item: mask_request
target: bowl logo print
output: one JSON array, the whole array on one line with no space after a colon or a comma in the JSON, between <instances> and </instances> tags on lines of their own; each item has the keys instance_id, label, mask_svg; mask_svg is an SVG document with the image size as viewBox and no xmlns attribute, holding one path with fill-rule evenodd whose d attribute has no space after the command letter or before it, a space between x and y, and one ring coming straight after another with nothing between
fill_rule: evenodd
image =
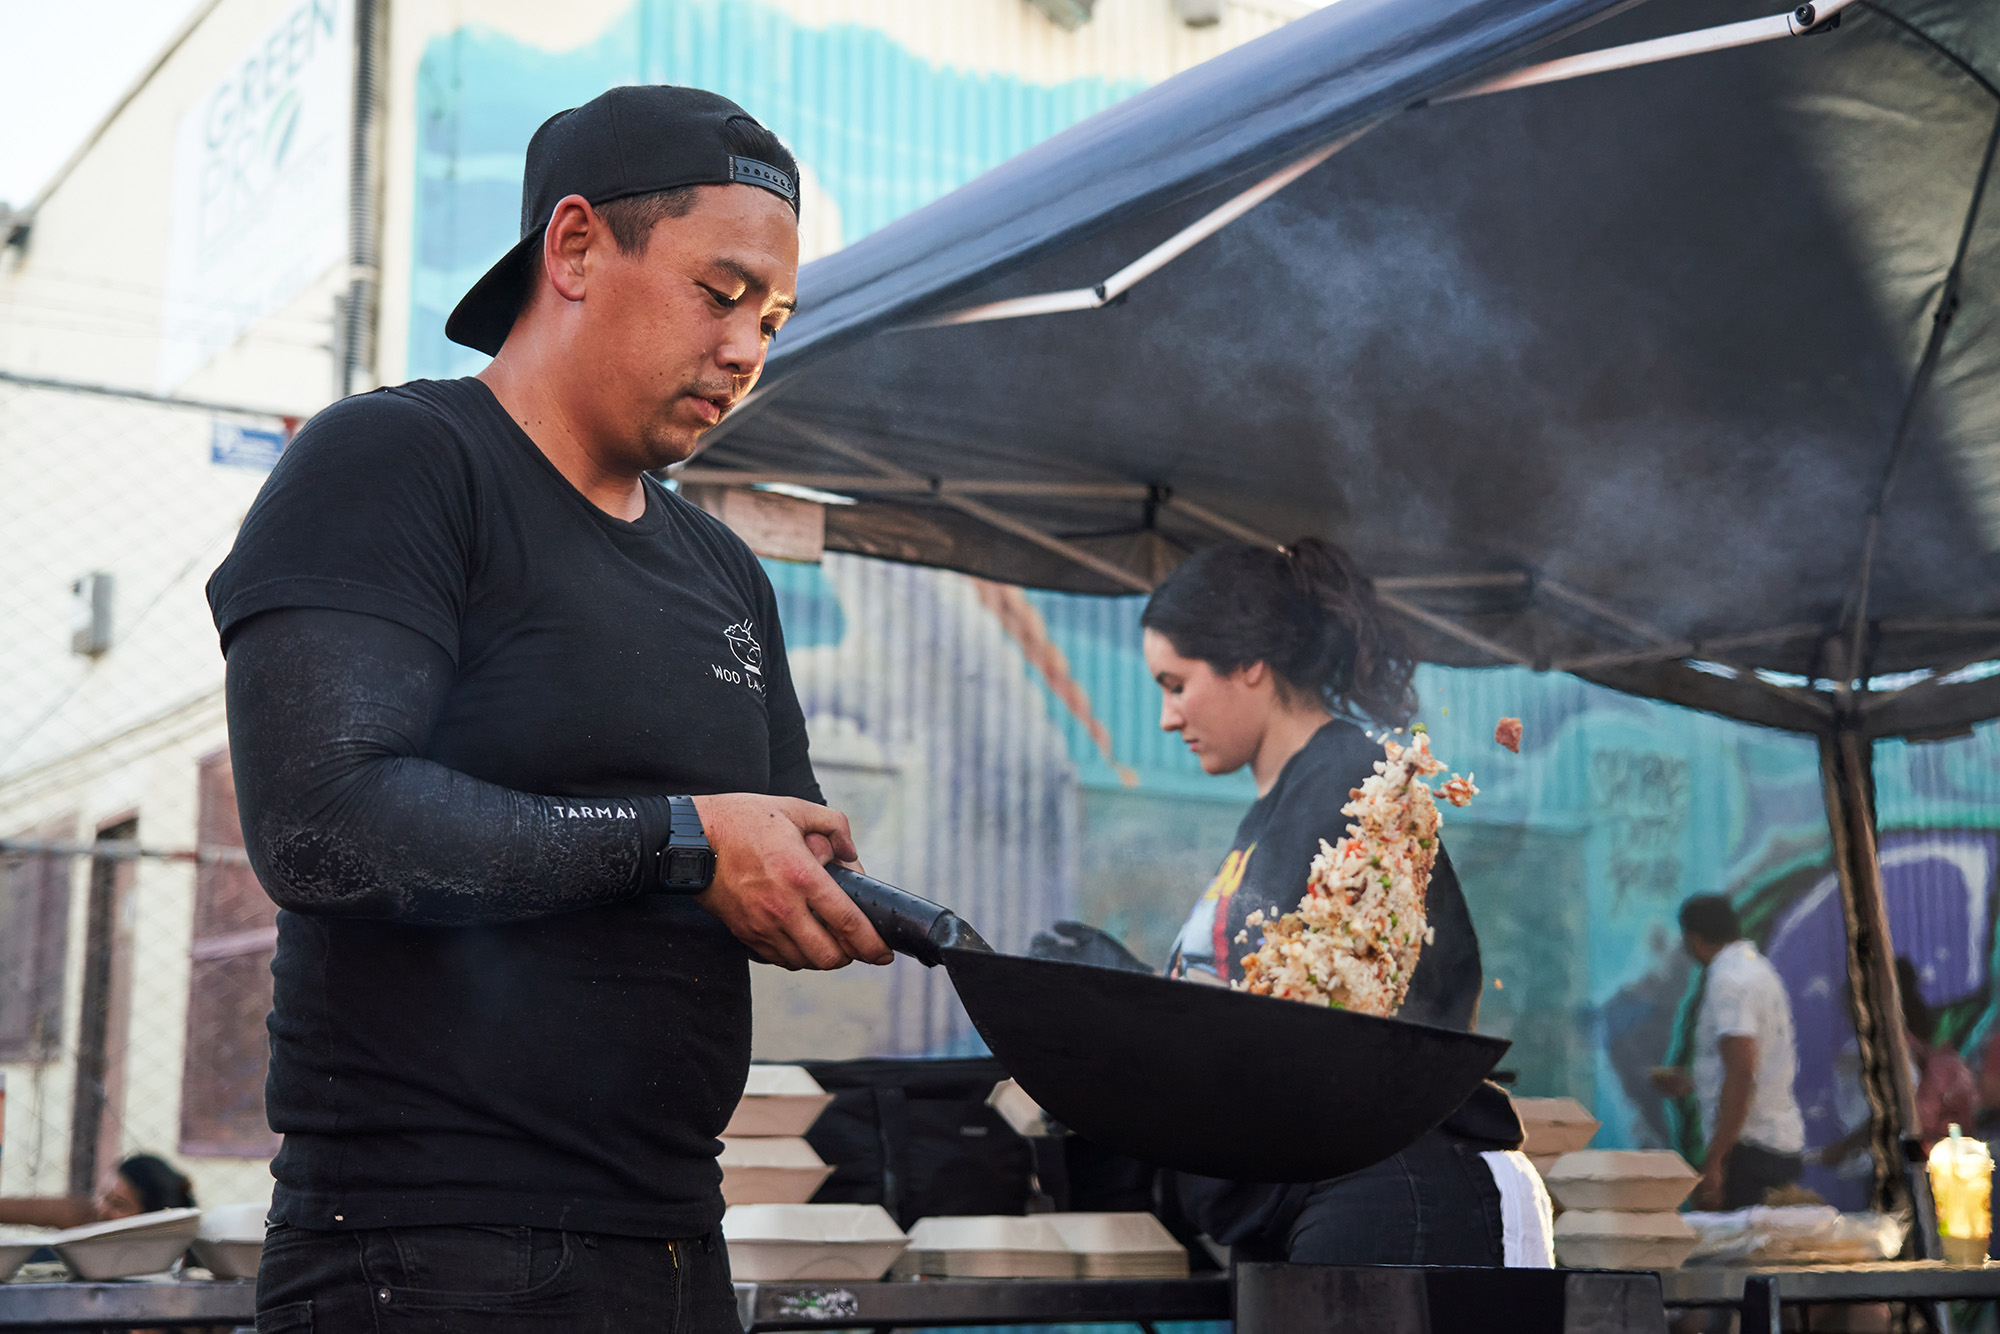
<instances>
[{"instance_id":1,"label":"bowl logo print","mask_svg":"<svg viewBox=\"0 0 2000 1334\"><path fill-rule=\"evenodd\" d=\"M747 619L726 628L724 634L737 660L750 672L762 676L762 648L751 630L751 622Z\"/></svg>"}]
</instances>

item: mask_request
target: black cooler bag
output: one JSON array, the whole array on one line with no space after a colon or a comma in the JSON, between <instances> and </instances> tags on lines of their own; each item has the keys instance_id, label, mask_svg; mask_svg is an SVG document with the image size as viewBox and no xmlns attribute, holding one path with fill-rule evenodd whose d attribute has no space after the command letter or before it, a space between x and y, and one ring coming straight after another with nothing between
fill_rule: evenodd
<instances>
[{"instance_id":1,"label":"black cooler bag","mask_svg":"<svg viewBox=\"0 0 2000 1334\"><path fill-rule=\"evenodd\" d=\"M992 1058L881 1058L860 1060L799 1062L835 1098L807 1135L808 1143L836 1170L814 1197L815 1202L880 1203L905 1229L921 1217L942 1215L1023 1214L1041 1191L1042 1205L1081 1210L1154 1210L1154 1169L1075 1137L1041 1142L1039 1155L984 1103L1006 1071Z\"/></svg>"},{"instance_id":2,"label":"black cooler bag","mask_svg":"<svg viewBox=\"0 0 2000 1334\"><path fill-rule=\"evenodd\" d=\"M987 1058L943 1059L882 1059L799 1062L835 1098L807 1134L808 1143L836 1170L813 1197L815 1202L879 1203L906 1229L918 1218L935 1215L1022 1214L1030 1201L1032 1162L1027 1144L984 1102L996 1083L1007 1076L997 1061Z\"/></svg>"}]
</instances>

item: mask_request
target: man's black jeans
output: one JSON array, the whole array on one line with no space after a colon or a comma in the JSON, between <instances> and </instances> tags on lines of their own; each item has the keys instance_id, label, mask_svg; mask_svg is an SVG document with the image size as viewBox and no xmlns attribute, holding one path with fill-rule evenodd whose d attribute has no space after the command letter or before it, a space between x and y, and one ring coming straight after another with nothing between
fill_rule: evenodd
<instances>
[{"instance_id":1,"label":"man's black jeans","mask_svg":"<svg viewBox=\"0 0 2000 1334\"><path fill-rule=\"evenodd\" d=\"M332 1232L276 1224L267 1235L258 1281L257 1334L660 1334L741 1334L724 1247L719 1236L672 1241L516 1227L428 1226Z\"/></svg>"},{"instance_id":2,"label":"man's black jeans","mask_svg":"<svg viewBox=\"0 0 2000 1334\"><path fill-rule=\"evenodd\" d=\"M1785 1154L1740 1142L1730 1152L1725 1163L1722 1210L1731 1211L1763 1205L1768 1191L1796 1184L1802 1177L1803 1160L1800 1154Z\"/></svg>"}]
</instances>

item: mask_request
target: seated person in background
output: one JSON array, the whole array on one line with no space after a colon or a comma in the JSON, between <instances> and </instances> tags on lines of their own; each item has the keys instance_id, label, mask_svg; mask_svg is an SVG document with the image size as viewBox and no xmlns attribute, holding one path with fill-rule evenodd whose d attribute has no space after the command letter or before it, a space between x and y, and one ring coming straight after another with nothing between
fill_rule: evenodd
<instances>
[{"instance_id":1,"label":"seated person in background","mask_svg":"<svg viewBox=\"0 0 2000 1334\"><path fill-rule=\"evenodd\" d=\"M1793 1088L1797 1059L1791 1008L1781 977L1743 935L1735 909L1724 896L1706 895L1689 899L1678 913L1685 951L1707 970L1694 1045L1694 1070L1666 1069L1654 1072L1654 1086L1670 1098L1696 1094L1708 1140L1702 1178L1693 1195L1694 1208L1734 1211L1762 1204L1767 1191L1797 1183L1803 1171L1804 1126Z\"/></svg>"},{"instance_id":2,"label":"seated person in background","mask_svg":"<svg viewBox=\"0 0 2000 1334\"><path fill-rule=\"evenodd\" d=\"M1991 1028L1981 1048L1980 1064L1976 1075L1978 1104L1975 1122L1981 1137L2000 1147L2000 1023Z\"/></svg>"},{"instance_id":3,"label":"seated person in background","mask_svg":"<svg viewBox=\"0 0 2000 1334\"><path fill-rule=\"evenodd\" d=\"M1973 1126L1979 1102L1979 1087L1972 1072L1953 1047L1936 1041L1937 1020L1920 993L1920 981L1913 963L1903 956L1895 960L1899 993L1906 1026L1918 1118L1918 1133L1925 1153L1949 1133L1950 1125Z\"/></svg>"},{"instance_id":4,"label":"seated person in background","mask_svg":"<svg viewBox=\"0 0 2000 1334\"><path fill-rule=\"evenodd\" d=\"M1898 956L1895 965L1918 1119L1917 1132L1926 1155L1938 1140L1948 1135L1949 1125L1974 1126L1980 1098L1980 1087L1969 1067L1950 1046L1935 1043L1937 1020L1920 993L1920 980L1910 959ZM1837 1142L1821 1151L1820 1159L1826 1166L1837 1167L1855 1154L1867 1151L1873 1124L1865 1117Z\"/></svg>"},{"instance_id":5,"label":"seated person in background","mask_svg":"<svg viewBox=\"0 0 2000 1334\"><path fill-rule=\"evenodd\" d=\"M0 1224L68 1228L94 1222L115 1220L170 1208L193 1207L194 1201L190 1181L161 1158L150 1154L136 1154L125 1159L104 1179L95 1198L71 1197L0 1197Z\"/></svg>"}]
</instances>

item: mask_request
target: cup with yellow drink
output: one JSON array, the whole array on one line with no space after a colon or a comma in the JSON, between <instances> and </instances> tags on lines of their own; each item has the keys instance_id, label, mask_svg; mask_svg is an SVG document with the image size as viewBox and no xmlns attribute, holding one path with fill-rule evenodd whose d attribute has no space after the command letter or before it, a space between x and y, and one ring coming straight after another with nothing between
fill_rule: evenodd
<instances>
[{"instance_id":1,"label":"cup with yellow drink","mask_svg":"<svg viewBox=\"0 0 2000 1334\"><path fill-rule=\"evenodd\" d=\"M1952 1124L1947 1138L1939 1140L1929 1156L1928 1168L1939 1235L1945 1262L1956 1265L1985 1265L1991 1234L1991 1196L1993 1162L1985 1142L1962 1135L1959 1125Z\"/></svg>"}]
</instances>

